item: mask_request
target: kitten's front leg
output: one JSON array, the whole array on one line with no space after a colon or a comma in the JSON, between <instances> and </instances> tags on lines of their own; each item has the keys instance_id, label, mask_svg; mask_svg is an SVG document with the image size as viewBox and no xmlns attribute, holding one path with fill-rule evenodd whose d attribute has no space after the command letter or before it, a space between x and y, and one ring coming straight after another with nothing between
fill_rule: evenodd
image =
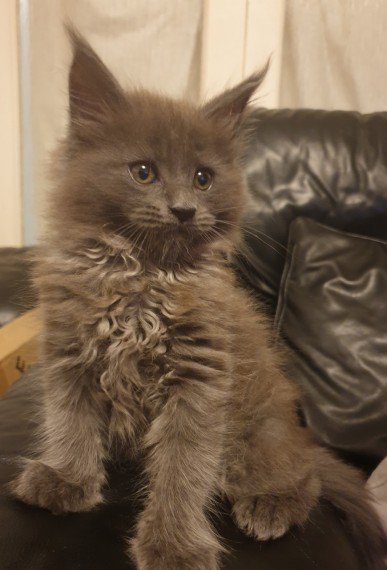
<instances>
[{"instance_id":1,"label":"kitten's front leg","mask_svg":"<svg viewBox=\"0 0 387 570\"><path fill-rule=\"evenodd\" d=\"M223 405L225 397L224 386L219 378L214 382L180 378L172 379L168 400L161 413L154 421L146 437L146 442L149 452L147 471L149 482L149 490L146 505L137 525L137 534L130 546L139 570L217 570L220 547L205 514L205 510L214 492L219 474L224 426Z\"/></svg>"},{"instance_id":2,"label":"kitten's front leg","mask_svg":"<svg viewBox=\"0 0 387 570\"><path fill-rule=\"evenodd\" d=\"M56 514L89 510L102 501L101 488L105 480L105 473L103 462L105 451L102 439L101 410L84 383L85 379L74 370L44 370L48 382L45 402L43 432L42 456L37 460L29 460L21 473L11 484L12 493L23 502L45 508Z\"/></svg>"}]
</instances>

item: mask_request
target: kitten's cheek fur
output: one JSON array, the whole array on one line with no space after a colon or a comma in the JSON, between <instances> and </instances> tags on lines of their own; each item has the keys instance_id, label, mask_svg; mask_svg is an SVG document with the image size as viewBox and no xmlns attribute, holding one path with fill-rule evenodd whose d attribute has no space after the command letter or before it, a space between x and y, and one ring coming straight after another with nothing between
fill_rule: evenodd
<instances>
[{"instance_id":1,"label":"kitten's cheek fur","mask_svg":"<svg viewBox=\"0 0 387 570\"><path fill-rule=\"evenodd\" d=\"M48 510L55 514L60 514L70 512L76 512L89 511L97 505L102 502L102 496L96 485L92 482L81 485L68 481L60 474L52 468L39 461L30 461L18 477L11 483L10 488L13 495L20 500L30 505L37 506Z\"/></svg>"}]
</instances>

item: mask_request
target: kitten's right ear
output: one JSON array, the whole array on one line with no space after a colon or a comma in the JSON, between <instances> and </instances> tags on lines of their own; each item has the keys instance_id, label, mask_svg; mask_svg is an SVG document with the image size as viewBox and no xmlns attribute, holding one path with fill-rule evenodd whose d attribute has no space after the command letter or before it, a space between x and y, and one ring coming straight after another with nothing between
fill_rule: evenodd
<instances>
[{"instance_id":1,"label":"kitten's right ear","mask_svg":"<svg viewBox=\"0 0 387 570\"><path fill-rule=\"evenodd\" d=\"M76 125L93 122L101 122L113 109L125 104L125 97L122 89L112 74L87 42L73 26L67 24L66 29L72 44L73 52L73 59L70 70L69 79L69 103L71 124Z\"/></svg>"},{"instance_id":2,"label":"kitten's right ear","mask_svg":"<svg viewBox=\"0 0 387 570\"><path fill-rule=\"evenodd\" d=\"M242 121L246 108L251 98L255 92L260 86L264 80L270 67L270 58L261 70L254 73L232 88L225 91L208 102L202 108L205 115L228 124L234 132L237 132L239 126Z\"/></svg>"}]
</instances>

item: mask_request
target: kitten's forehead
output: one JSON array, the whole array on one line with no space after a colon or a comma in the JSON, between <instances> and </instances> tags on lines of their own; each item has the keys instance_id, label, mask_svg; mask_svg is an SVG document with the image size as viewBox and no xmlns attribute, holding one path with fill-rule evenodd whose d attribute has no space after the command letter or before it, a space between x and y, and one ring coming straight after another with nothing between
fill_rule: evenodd
<instances>
[{"instance_id":1,"label":"kitten's forehead","mask_svg":"<svg viewBox=\"0 0 387 570\"><path fill-rule=\"evenodd\" d=\"M162 160L174 160L181 159L201 161L220 159L224 160L231 159L232 145L226 134L209 119L205 115L201 109L189 103L175 100L142 91L127 95L128 106L124 113L124 124L127 135L138 144L143 145L144 150L159 155Z\"/></svg>"}]
</instances>

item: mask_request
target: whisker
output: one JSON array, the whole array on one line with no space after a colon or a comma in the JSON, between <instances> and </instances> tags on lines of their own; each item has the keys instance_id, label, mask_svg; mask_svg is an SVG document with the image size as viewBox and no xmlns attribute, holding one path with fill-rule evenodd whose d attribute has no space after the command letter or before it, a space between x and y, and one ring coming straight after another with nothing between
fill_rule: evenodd
<instances>
[{"instance_id":1,"label":"whisker","mask_svg":"<svg viewBox=\"0 0 387 570\"><path fill-rule=\"evenodd\" d=\"M247 228L243 225L241 225L241 230L244 231L249 232L252 234L258 233L270 241L274 243L287 252L288 248L258 228L250 229L252 228ZM212 210L214 214L218 214L226 213L230 211L240 210L240 207L237 206L233 207L229 207L216 209ZM232 223L228 220L224 220L225 222ZM254 236L257 237L259 236Z\"/></svg>"},{"instance_id":2,"label":"whisker","mask_svg":"<svg viewBox=\"0 0 387 570\"><path fill-rule=\"evenodd\" d=\"M242 234L244 233L253 237L257 239L272 249L272 250L281 255L285 255L285 254L288 250L286 247L281 244L276 244L282 247L281 248L285 251L283 252L282 252L275 247L270 243L266 241L257 233L251 231L244 227L241 227L228 221L218 220L217 223L226 225L230 227L236 228L241 230ZM272 239L264 234L268 239Z\"/></svg>"}]
</instances>

